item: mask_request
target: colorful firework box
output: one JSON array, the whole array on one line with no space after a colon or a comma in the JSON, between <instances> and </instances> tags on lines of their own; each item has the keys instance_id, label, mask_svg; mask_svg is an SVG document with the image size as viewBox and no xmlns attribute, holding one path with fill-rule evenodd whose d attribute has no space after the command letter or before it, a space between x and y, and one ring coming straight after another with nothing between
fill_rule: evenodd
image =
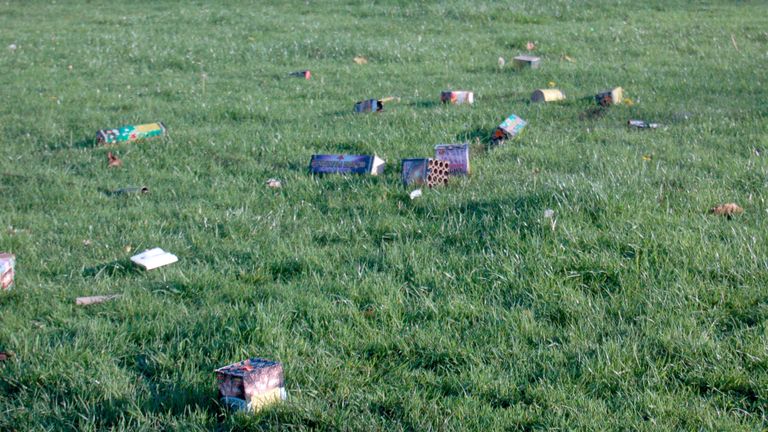
<instances>
[{"instance_id":1,"label":"colorful firework box","mask_svg":"<svg viewBox=\"0 0 768 432\"><path fill-rule=\"evenodd\" d=\"M414 185L421 185L425 184L431 188L438 185L447 184L449 176L449 162L428 158L417 158L413 159L402 159L402 180L405 186Z\"/></svg>"},{"instance_id":2,"label":"colorful firework box","mask_svg":"<svg viewBox=\"0 0 768 432\"><path fill-rule=\"evenodd\" d=\"M601 92L595 95L595 99L598 104L602 106L606 106L618 104L622 103L623 95L623 90L620 86L612 89Z\"/></svg>"},{"instance_id":3,"label":"colorful firework box","mask_svg":"<svg viewBox=\"0 0 768 432\"><path fill-rule=\"evenodd\" d=\"M356 103L353 110L357 113L364 113L379 112L383 110L383 104L382 100L372 99L361 101Z\"/></svg>"},{"instance_id":4,"label":"colorful firework box","mask_svg":"<svg viewBox=\"0 0 768 432\"><path fill-rule=\"evenodd\" d=\"M165 125L161 122L138 125L129 125L114 129L105 129L97 131L97 141L101 144L109 144L121 142L130 142L142 139L165 135L167 131Z\"/></svg>"},{"instance_id":5,"label":"colorful firework box","mask_svg":"<svg viewBox=\"0 0 768 432\"><path fill-rule=\"evenodd\" d=\"M469 104L473 104L474 100L473 92L469 91L442 91L441 94L441 103L462 104L466 103Z\"/></svg>"},{"instance_id":6,"label":"colorful firework box","mask_svg":"<svg viewBox=\"0 0 768 432\"><path fill-rule=\"evenodd\" d=\"M511 115L503 122L499 126L494 132L492 140L495 144L506 140L511 139L520 134L527 124L527 122L514 114Z\"/></svg>"},{"instance_id":7,"label":"colorful firework box","mask_svg":"<svg viewBox=\"0 0 768 432\"><path fill-rule=\"evenodd\" d=\"M215 370L220 398L229 400L234 399L242 400L248 411L258 412L266 405L286 399L286 393L284 383L284 375L282 363L260 358L251 358Z\"/></svg>"},{"instance_id":8,"label":"colorful firework box","mask_svg":"<svg viewBox=\"0 0 768 432\"><path fill-rule=\"evenodd\" d=\"M540 59L539 57L524 55L519 55L521 56L514 57L513 61L515 66L519 68L525 67L527 66L531 68L538 68L540 65Z\"/></svg>"},{"instance_id":9,"label":"colorful firework box","mask_svg":"<svg viewBox=\"0 0 768 432\"><path fill-rule=\"evenodd\" d=\"M306 80L310 80L311 78L311 74L310 70L301 70L303 71L298 71L289 73L289 76L294 77L302 77L306 79Z\"/></svg>"},{"instance_id":10,"label":"colorful firework box","mask_svg":"<svg viewBox=\"0 0 768 432\"><path fill-rule=\"evenodd\" d=\"M316 154L311 157L309 169L311 173L316 174L336 173L337 174L366 174L377 175L383 173L385 161L374 155L351 155L329 154Z\"/></svg>"},{"instance_id":11,"label":"colorful firework box","mask_svg":"<svg viewBox=\"0 0 768 432\"><path fill-rule=\"evenodd\" d=\"M435 146L435 159L448 162L448 171L450 175L467 175L470 173L469 152L469 143L455 145L443 144Z\"/></svg>"},{"instance_id":12,"label":"colorful firework box","mask_svg":"<svg viewBox=\"0 0 768 432\"><path fill-rule=\"evenodd\" d=\"M8 253L0 253L0 290L10 290L14 286L15 266L15 255Z\"/></svg>"}]
</instances>

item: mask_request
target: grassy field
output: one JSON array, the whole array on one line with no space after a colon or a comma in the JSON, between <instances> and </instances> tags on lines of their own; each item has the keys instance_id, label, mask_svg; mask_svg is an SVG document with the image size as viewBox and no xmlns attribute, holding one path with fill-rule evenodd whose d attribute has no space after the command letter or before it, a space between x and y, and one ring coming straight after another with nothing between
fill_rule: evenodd
<instances>
[{"instance_id":1,"label":"grassy field","mask_svg":"<svg viewBox=\"0 0 768 432\"><path fill-rule=\"evenodd\" d=\"M512 429L709 430L765 429L768 398L768 192L768 4L764 2L527 1L494 3L332 2L259 3L149 2L125 6L102 1L5 2L0 5L0 250L17 254L17 287L0 295L0 350L16 353L0 365L0 430L501 430ZM231 414L218 405L213 369L255 355L284 362L289 401L257 415ZM473 175L411 201L399 180L400 158L430 156L436 143L471 143ZM388 161L385 176L308 176L307 167L311 153L375 153ZM96 129L163 120L170 137L104 148L93 144ZM150 272L134 270L128 257L157 245L180 256L178 264ZM487 140L495 126L513 112L530 122L521 138L492 149ZM633 102L593 116L591 94L620 85ZM531 40L543 62L539 70L500 69L496 60L524 53ZM402 97L378 115L353 115L355 101L392 95ZM530 93L553 82L569 97L560 104L529 104ZM448 89L474 90L474 106L440 106L439 92ZM85 308L73 305L76 296L123 293L121 300ZM706 214L710 206L736 201L746 212L731 220ZM151 193L136 197L110 196L106 191L128 186L149 186ZM651 131L628 130L629 118L660 122L665 127ZM107 168L108 150L124 160L122 168ZM310 81L285 76L308 67L314 75ZM282 190L264 186L269 177L282 179ZM354 56L366 56L368 65L355 65Z\"/></svg>"}]
</instances>

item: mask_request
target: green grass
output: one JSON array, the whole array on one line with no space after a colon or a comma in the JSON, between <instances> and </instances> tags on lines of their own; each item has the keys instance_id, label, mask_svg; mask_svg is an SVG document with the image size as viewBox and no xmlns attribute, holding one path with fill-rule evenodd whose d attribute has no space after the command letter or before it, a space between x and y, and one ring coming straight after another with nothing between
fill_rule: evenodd
<instances>
[{"instance_id":1,"label":"green grass","mask_svg":"<svg viewBox=\"0 0 768 432\"><path fill-rule=\"evenodd\" d=\"M0 250L17 254L17 288L0 296L0 348L16 355L0 365L0 430L500 430L509 429L716 430L765 428L768 397L768 237L766 230L768 155L768 19L766 2L453 2L449 3L231 2L225 7L202 3L150 2L130 6L62 1L0 3ZM213 369L251 356L272 358L284 363L289 401L255 416L229 414L218 407ZM473 175L411 201L399 181L399 158L430 156L436 143L471 142ZM306 169L311 153L378 153L389 163L382 177L309 176ZM96 129L153 121L166 122L170 138L103 148L92 146ZM583 98L618 84L636 104L611 108L601 119L580 118L594 103ZM180 263L145 274L130 267L129 256L156 245L179 255ZM485 146L492 129L512 112L530 122L522 137L499 148ZM498 69L497 60L523 53L526 41L535 41L543 65L537 70ZM403 97L379 115L352 115L354 101L391 95ZM563 104L530 105L528 95L553 80L569 97ZM474 90L475 106L439 106L439 91L452 88ZM74 306L75 296L122 292L123 299L87 308ZM746 211L732 220L706 215L709 206L734 201ZM104 190L146 184L152 193L138 197L111 197ZM661 122L665 129L632 132L624 124L630 118ZM106 168L107 150L124 160L122 169ZM312 69L311 81L285 77L288 71ZM269 190L263 183L272 176L283 180L282 190ZM352 63L355 55L367 56L367 66ZM542 213L555 210L555 229Z\"/></svg>"}]
</instances>

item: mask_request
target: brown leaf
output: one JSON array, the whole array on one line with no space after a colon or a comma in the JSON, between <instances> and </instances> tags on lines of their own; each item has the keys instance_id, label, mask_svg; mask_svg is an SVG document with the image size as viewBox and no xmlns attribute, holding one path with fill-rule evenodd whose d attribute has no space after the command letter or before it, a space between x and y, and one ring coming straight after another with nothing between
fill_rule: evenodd
<instances>
[{"instance_id":1,"label":"brown leaf","mask_svg":"<svg viewBox=\"0 0 768 432\"><path fill-rule=\"evenodd\" d=\"M575 60L569 56L568 55L564 55L563 58L565 60L572 63L576 61Z\"/></svg>"},{"instance_id":2,"label":"brown leaf","mask_svg":"<svg viewBox=\"0 0 768 432\"><path fill-rule=\"evenodd\" d=\"M734 215L743 213L744 209L738 205L734 203L725 203L727 204L722 204L715 207L711 208L709 212L716 215L723 216L730 218Z\"/></svg>"},{"instance_id":3,"label":"brown leaf","mask_svg":"<svg viewBox=\"0 0 768 432\"><path fill-rule=\"evenodd\" d=\"M356 64L361 65L367 64L368 62L367 58L366 58L362 56L357 56L353 59Z\"/></svg>"},{"instance_id":4,"label":"brown leaf","mask_svg":"<svg viewBox=\"0 0 768 432\"><path fill-rule=\"evenodd\" d=\"M536 46L534 42L530 41L528 41L526 45L526 49L529 51L532 51L536 49Z\"/></svg>"},{"instance_id":5,"label":"brown leaf","mask_svg":"<svg viewBox=\"0 0 768 432\"><path fill-rule=\"evenodd\" d=\"M122 165L122 161L116 156L114 155L110 152L108 152L108 166L111 167L119 167Z\"/></svg>"},{"instance_id":6,"label":"brown leaf","mask_svg":"<svg viewBox=\"0 0 768 432\"><path fill-rule=\"evenodd\" d=\"M12 357L14 353L10 352L6 352L0 351L0 361L5 361Z\"/></svg>"}]
</instances>

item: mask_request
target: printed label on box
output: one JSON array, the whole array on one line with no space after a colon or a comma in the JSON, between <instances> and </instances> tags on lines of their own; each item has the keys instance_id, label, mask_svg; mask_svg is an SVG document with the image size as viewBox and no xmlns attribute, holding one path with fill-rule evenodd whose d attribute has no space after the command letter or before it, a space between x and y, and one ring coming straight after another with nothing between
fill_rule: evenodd
<instances>
[{"instance_id":1,"label":"printed label on box","mask_svg":"<svg viewBox=\"0 0 768 432\"><path fill-rule=\"evenodd\" d=\"M454 145L443 144L435 146L435 153L436 159L450 162L449 163L449 173L452 175L464 175L469 174L470 170L469 157L469 143Z\"/></svg>"}]
</instances>

